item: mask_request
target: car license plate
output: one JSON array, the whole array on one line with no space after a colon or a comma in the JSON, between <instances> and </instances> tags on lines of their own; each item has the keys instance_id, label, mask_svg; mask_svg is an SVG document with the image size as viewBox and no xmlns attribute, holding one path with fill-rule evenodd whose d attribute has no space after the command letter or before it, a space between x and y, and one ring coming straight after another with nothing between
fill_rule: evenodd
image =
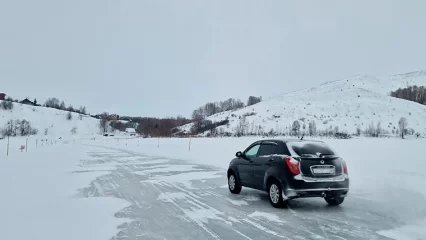
<instances>
[{"instance_id":1,"label":"car license plate","mask_svg":"<svg viewBox=\"0 0 426 240\"><path fill-rule=\"evenodd\" d=\"M335 172L334 168L313 168L312 170L314 174L334 174Z\"/></svg>"}]
</instances>

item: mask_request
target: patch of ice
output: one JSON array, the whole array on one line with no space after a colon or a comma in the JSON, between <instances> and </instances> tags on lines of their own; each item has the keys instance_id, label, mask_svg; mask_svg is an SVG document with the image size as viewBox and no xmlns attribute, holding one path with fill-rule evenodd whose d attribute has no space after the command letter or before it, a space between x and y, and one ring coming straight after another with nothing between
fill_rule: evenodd
<instances>
[{"instance_id":1,"label":"patch of ice","mask_svg":"<svg viewBox=\"0 0 426 240\"><path fill-rule=\"evenodd\" d=\"M222 176L218 174L222 174L222 172L189 172L187 173L182 173L173 175L163 176L156 176L149 182L154 183L156 182L154 181L165 182L178 183L183 185L188 188L192 188L191 185L191 181L207 179L211 179L223 177Z\"/></svg>"},{"instance_id":2,"label":"patch of ice","mask_svg":"<svg viewBox=\"0 0 426 240\"><path fill-rule=\"evenodd\" d=\"M223 213L213 208L205 208L199 209L195 208L191 208L191 210L187 210L183 209L184 212L187 217L196 222L208 223L208 220L211 219L219 220L223 221L223 219L217 215L223 215Z\"/></svg>"},{"instance_id":3,"label":"patch of ice","mask_svg":"<svg viewBox=\"0 0 426 240\"><path fill-rule=\"evenodd\" d=\"M277 215L269 213L264 212L260 212L256 211L255 212L247 216L254 218L263 219L269 220L268 221L280 223L284 223L284 221L280 220L280 219Z\"/></svg>"},{"instance_id":4,"label":"patch of ice","mask_svg":"<svg viewBox=\"0 0 426 240\"><path fill-rule=\"evenodd\" d=\"M158 198L160 200L164 202L174 202L174 200L179 199L183 199L188 195L182 192L173 192L171 193L161 193Z\"/></svg>"},{"instance_id":5,"label":"patch of ice","mask_svg":"<svg viewBox=\"0 0 426 240\"><path fill-rule=\"evenodd\" d=\"M258 201L261 199L259 197L253 196L248 196L244 198L244 200L249 201Z\"/></svg>"},{"instance_id":6,"label":"patch of ice","mask_svg":"<svg viewBox=\"0 0 426 240\"><path fill-rule=\"evenodd\" d=\"M240 206L244 205L248 205L248 203L246 201L242 200L234 200L227 198L226 200L235 205Z\"/></svg>"},{"instance_id":7,"label":"patch of ice","mask_svg":"<svg viewBox=\"0 0 426 240\"><path fill-rule=\"evenodd\" d=\"M141 175L145 175L148 173L155 173L174 172L182 172L191 171L196 169L196 166L194 165L172 165L164 167L163 165L160 167L156 168L152 168L144 170L137 171L134 173Z\"/></svg>"},{"instance_id":8,"label":"patch of ice","mask_svg":"<svg viewBox=\"0 0 426 240\"><path fill-rule=\"evenodd\" d=\"M272 235L275 236L282 238L291 239L284 236L282 236L277 233L276 232L269 229L261 225L247 219L243 219L244 222L245 220L245 222L250 224L254 227L264 232Z\"/></svg>"},{"instance_id":9,"label":"patch of ice","mask_svg":"<svg viewBox=\"0 0 426 240\"><path fill-rule=\"evenodd\" d=\"M228 220L232 222L239 223L240 221L232 217L228 217Z\"/></svg>"},{"instance_id":10,"label":"patch of ice","mask_svg":"<svg viewBox=\"0 0 426 240\"><path fill-rule=\"evenodd\" d=\"M156 160L142 161L138 162L138 164L143 165L159 164L161 164L169 162L170 161L165 159L163 160Z\"/></svg>"},{"instance_id":11,"label":"patch of ice","mask_svg":"<svg viewBox=\"0 0 426 240\"><path fill-rule=\"evenodd\" d=\"M389 230L380 231L376 232L381 235L392 239L399 240L406 240L421 239L425 239L426 235L426 219L423 220L409 225L408 225Z\"/></svg>"}]
</instances>

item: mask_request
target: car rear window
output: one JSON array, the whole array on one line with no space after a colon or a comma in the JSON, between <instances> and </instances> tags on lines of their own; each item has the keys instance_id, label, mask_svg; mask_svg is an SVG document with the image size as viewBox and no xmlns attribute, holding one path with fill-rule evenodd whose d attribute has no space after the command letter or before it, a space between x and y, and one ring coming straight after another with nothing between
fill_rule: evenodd
<instances>
[{"instance_id":1,"label":"car rear window","mask_svg":"<svg viewBox=\"0 0 426 240\"><path fill-rule=\"evenodd\" d=\"M276 154L277 145L271 144L262 144L260 148L259 155L260 156L264 156Z\"/></svg>"},{"instance_id":2,"label":"car rear window","mask_svg":"<svg viewBox=\"0 0 426 240\"><path fill-rule=\"evenodd\" d=\"M337 153L330 148L327 144L320 142L289 142L287 144L290 150L291 152L292 150L292 156L294 153L297 155L301 157L308 157L337 156Z\"/></svg>"}]
</instances>

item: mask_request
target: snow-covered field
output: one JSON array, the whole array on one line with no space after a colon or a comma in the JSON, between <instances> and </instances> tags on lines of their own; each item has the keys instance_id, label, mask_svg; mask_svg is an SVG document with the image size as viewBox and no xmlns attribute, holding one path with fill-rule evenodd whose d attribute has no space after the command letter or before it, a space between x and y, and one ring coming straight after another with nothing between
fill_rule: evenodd
<instances>
[{"instance_id":1,"label":"snow-covered field","mask_svg":"<svg viewBox=\"0 0 426 240\"><path fill-rule=\"evenodd\" d=\"M324 139L346 160L351 180L351 190L346 202L340 208L326 208L325 202L318 199L293 200L288 209L278 210L270 206L264 193L244 188L240 195L231 195L226 188L226 168L236 152L259 138L207 138L179 139L175 138L145 139L118 139L98 136L94 138L59 140L54 144L28 148L28 152L15 150L7 157L0 155L0 180L2 189L0 231L4 239L149 239L292 239L292 235L300 239L426 239L426 188L422 187L426 182L426 163L419 150L426 145L426 139L377 139L363 138L346 140ZM12 145L18 146L23 139L15 138ZM160 233L167 226L167 233Z\"/></svg>"},{"instance_id":2,"label":"snow-covered field","mask_svg":"<svg viewBox=\"0 0 426 240\"><path fill-rule=\"evenodd\" d=\"M426 239L426 188L422 187L426 182L426 162L419 151L426 145L426 139L407 139L403 140L398 138L384 139L360 138L347 140L327 139L322 140L328 143L347 161L351 183L351 193L350 198L366 199L370 201L387 203L384 207L389 214L398 216L398 221L405 223L394 229L383 229L380 234L397 239ZM105 139L94 141L84 141L88 144L94 144L152 156L159 156L168 158L189 160L193 163L217 166L224 170L228 167L229 162L233 157L236 151L242 150L258 138L206 138L184 139L173 138L121 140L103 138Z\"/></svg>"},{"instance_id":3,"label":"snow-covered field","mask_svg":"<svg viewBox=\"0 0 426 240\"><path fill-rule=\"evenodd\" d=\"M52 239L109 239L116 235L118 226L126 220L113 217L115 213L129 204L123 200L115 198L82 198L78 189L86 187L96 178L107 173L85 171L84 167L79 166L81 160L89 158L79 145L66 144L62 142L55 145L46 146L24 152L14 152L8 157L0 155L0 186L2 194L0 201L0 231L1 239L44 239L48 240Z\"/></svg>"},{"instance_id":4,"label":"snow-covered field","mask_svg":"<svg viewBox=\"0 0 426 240\"><path fill-rule=\"evenodd\" d=\"M294 121L298 120L302 130L307 131L309 123L314 120L318 131L338 127L340 131L346 131L350 134L356 133L357 126L363 131L373 122L375 126L381 121L381 128L385 130L390 134L398 129L398 122L401 117L405 117L408 121L408 127L424 135L426 134L426 106L411 101L390 97L390 91L415 85L420 86L426 86L426 71L421 71L410 73L390 76L378 77L367 75L363 75L337 81L328 82L313 88L309 88L287 94L284 88L282 95L266 99L260 103L237 110L219 113L206 118L215 122L229 119L229 125L220 127L224 132L235 133L235 128L239 124L241 116L245 116L248 124L247 131L251 133L268 132L272 130L280 134L289 132ZM188 133L192 124L188 124L180 128Z\"/></svg>"}]
</instances>

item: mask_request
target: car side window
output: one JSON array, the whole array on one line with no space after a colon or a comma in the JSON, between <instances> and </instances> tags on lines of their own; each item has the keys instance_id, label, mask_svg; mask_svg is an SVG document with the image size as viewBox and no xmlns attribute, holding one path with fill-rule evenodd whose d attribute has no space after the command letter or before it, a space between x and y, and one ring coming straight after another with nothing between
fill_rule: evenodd
<instances>
[{"instance_id":1,"label":"car side window","mask_svg":"<svg viewBox=\"0 0 426 240\"><path fill-rule=\"evenodd\" d=\"M258 144L253 146L245 152L245 156L248 157L253 157L257 156L258 150L259 152L260 144Z\"/></svg>"},{"instance_id":2,"label":"car side window","mask_svg":"<svg viewBox=\"0 0 426 240\"><path fill-rule=\"evenodd\" d=\"M270 144L262 144L260 148L259 155L260 156L266 156L276 154L277 146L278 145Z\"/></svg>"}]
</instances>

